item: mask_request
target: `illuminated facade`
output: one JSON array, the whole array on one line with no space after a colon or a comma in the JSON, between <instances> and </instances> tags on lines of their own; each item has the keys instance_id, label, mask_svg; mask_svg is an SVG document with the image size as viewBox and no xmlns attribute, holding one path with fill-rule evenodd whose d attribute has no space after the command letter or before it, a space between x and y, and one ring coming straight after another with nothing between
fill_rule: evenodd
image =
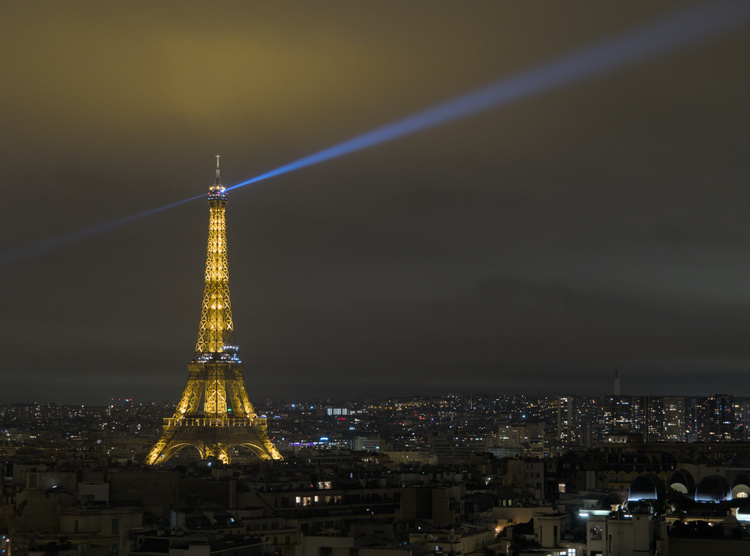
<instances>
[{"instance_id":1,"label":"illuminated facade","mask_svg":"<svg viewBox=\"0 0 750 556\"><path fill-rule=\"evenodd\" d=\"M266 418L257 416L249 399L242 374L242 365L235 342L228 279L225 213L227 194L221 183L217 156L216 182L209 189L207 198L210 212L209 229L204 291L198 338L193 359L188 365L188 379L173 417L164 419L164 432L145 459L148 465L161 465L182 448L191 447L197 449L202 460L212 457L229 464L233 448L245 447L262 459L283 459L266 434Z\"/></svg>"}]
</instances>

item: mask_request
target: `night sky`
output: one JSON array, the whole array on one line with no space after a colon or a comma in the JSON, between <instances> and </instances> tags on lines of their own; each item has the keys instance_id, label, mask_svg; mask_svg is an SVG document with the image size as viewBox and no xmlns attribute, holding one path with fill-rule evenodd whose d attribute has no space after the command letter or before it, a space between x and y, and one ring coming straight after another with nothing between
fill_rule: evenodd
<instances>
[{"instance_id":1,"label":"night sky","mask_svg":"<svg viewBox=\"0 0 750 556\"><path fill-rule=\"evenodd\" d=\"M230 192L227 210L230 278L235 326L251 400L472 392L601 395L611 393L615 368L621 370L623 394L750 393L750 25L455 121ZM39 401L104 403L112 397L156 402L179 397L198 333L208 221L208 207L202 198L47 250L34 250L38 243L204 193L214 178L215 153L222 154L222 181L228 187L382 125L698 4L666 1L605 2L401 1L367 2L32 2L7 0L0 3L0 169L2 193L0 332L0 402Z\"/></svg>"}]
</instances>

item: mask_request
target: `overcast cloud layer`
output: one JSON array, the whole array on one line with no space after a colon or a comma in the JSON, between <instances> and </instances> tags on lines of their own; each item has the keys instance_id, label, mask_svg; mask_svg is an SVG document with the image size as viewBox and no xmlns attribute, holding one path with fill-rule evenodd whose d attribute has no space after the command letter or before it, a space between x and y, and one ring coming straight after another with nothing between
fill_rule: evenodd
<instances>
[{"instance_id":1,"label":"overcast cloud layer","mask_svg":"<svg viewBox=\"0 0 750 556\"><path fill-rule=\"evenodd\" d=\"M632 394L729 392L747 396L750 367L750 156L750 28L745 28L686 48L395 141L233 191L227 208L230 276L235 323L251 398L472 392L609 394L615 369L621 369L623 391ZM230 186L391 121L698 3L672 2L146 2L0 2L0 151L3 215L0 254L203 193L213 180L214 154L222 154L223 182ZM0 401L103 402L114 396L160 401L179 397L197 334L208 218L206 203L198 200L0 267Z\"/></svg>"}]
</instances>

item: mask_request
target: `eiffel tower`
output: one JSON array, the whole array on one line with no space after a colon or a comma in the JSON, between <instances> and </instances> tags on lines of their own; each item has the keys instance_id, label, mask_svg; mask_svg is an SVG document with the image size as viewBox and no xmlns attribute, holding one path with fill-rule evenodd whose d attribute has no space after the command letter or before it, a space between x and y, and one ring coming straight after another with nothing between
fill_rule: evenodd
<instances>
[{"instance_id":1,"label":"eiffel tower","mask_svg":"<svg viewBox=\"0 0 750 556\"><path fill-rule=\"evenodd\" d=\"M164 419L164 429L162 435L146 457L146 464L159 465L164 463L179 450L191 446L197 449L202 460L212 457L226 463L230 462L232 448L242 446L247 448L260 458L278 460L283 458L266 434L266 418L257 416L249 399L242 375L242 364L238 356L238 348L235 343L228 280L225 216L227 193L220 180L219 156L217 155L216 182L209 188L207 197L210 215L204 291L198 338L193 359L188 365L188 379L173 417Z\"/></svg>"}]
</instances>

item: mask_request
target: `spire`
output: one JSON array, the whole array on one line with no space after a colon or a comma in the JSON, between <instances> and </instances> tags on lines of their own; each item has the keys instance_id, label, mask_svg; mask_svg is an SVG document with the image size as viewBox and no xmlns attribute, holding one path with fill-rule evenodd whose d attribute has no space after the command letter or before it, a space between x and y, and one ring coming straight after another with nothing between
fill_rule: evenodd
<instances>
[{"instance_id":1,"label":"spire","mask_svg":"<svg viewBox=\"0 0 750 556\"><path fill-rule=\"evenodd\" d=\"M208 190L208 196L209 200L221 200L226 201L227 197L226 188L221 184L220 175L220 155L216 155L216 178L215 183L210 186Z\"/></svg>"}]
</instances>

